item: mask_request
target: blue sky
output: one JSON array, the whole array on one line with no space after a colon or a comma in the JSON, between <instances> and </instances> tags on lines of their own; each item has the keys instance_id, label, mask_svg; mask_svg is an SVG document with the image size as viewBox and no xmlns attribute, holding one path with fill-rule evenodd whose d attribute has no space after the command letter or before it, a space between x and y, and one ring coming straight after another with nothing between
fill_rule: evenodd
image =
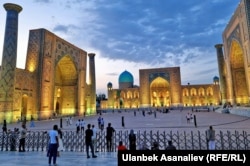
<instances>
[{"instance_id":1,"label":"blue sky","mask_svg":"<svg viewBox=\"0 0 250 166\"><path fill-rule=\"evenodd\" d=\"M16 0L8 1L2 0L2 5L5 3L15 3L22 6L23 10L19 15L19 22L18 51L17 68L24 68L26 59L28 35L30 29L45 28L66 40L88 52L92 52L96 53L96 69L97 93L106 93L106 87L108 82L113 82L113 88L118 88L118 77L125 69L134 75L134 84L139 85L139 69L180 66L182 83L184 86L188 83L193 84L201 84L212 83L213 76L218 76L218 69L216 53L214 45L222 42L222 33L238 5L241 0L151 0L67 0L63 1L55 0ZM0 51L2 56L2 48L3 44L6 12L3 6L0 12Z\"/></svg>"}]
</instances>

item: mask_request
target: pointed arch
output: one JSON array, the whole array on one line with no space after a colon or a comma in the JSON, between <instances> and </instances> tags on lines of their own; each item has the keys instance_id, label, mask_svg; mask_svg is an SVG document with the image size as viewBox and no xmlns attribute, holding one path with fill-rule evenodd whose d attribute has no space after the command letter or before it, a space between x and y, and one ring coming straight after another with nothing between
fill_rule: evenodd
<instances>
[{"instance_id":1,"label":"pointed arch","mask_svg":"<svg viewBox=\"0 0 250 166\"><path fill-rule=\"evenodd\" d=\"M247 103L248 103L248 90L246 82L246 77L244 63L244 55L242 47L238 41L234 39L233 39L231 44L229 60L230 64L231 74L233 88L232 86L233 93L232 96L233 97L235 98L235 102L240 104Z\"/></svg>"},{"instance_id":2,"label":"pointed arch","mask_svg":"<svg viewBox=\"0 0 250 166\"><path fill-rule=\"evenodd\" d=\"M151 82L150 87L151 104L153 107L164 106L169 106L171 101L170 98L170 86L169 82L165 79L161 77L157 77Z\"/></svg>"},{"instance_id":3,"label":"pointed arch","mask_svg":"<svg viewBox=\"0 0 250 166\"><path fill-rule=\"evenodd\" d=\"M55 70L55 78L54 99L54 110L59 114L74 114L76 110L77 106L77 96L78 74L76 66L71 56L69 55L65 55L57 62Z\"/></svg>"}]
</instances>

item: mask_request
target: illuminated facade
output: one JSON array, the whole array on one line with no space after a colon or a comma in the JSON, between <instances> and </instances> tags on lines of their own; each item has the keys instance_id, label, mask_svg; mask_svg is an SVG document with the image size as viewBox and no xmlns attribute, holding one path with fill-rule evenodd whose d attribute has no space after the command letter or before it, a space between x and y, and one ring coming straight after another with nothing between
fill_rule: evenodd
<instances>
[{"instance_id":1,"label":"illuminated facade","mask_svg":"<svg viewBox=\"0 0 250 166\"><path fill-rule=\"evenodd\" d=\"M248 105L250 100L250 21L249 23L250 17L250 0L241 0L241 1L225 29L223 33L223 44L219 44L215 45L217 52L217 56L219 69L220 79L220 83L222 98L222 103L230 102L231 104ZM222 51L224 46L224 52Z\"/></svg>"},{"instance_id":2,"label":"illuminated facade","mask_svg":"<svg viewBox=\"0 0 250 166\"><path fill-rule=\"evenodd\" d=\"M87 52L62 39L54 34L45 29L40 29L30 30L29 37L25 69L20 69L16 68L17 50L18 15L18 14L22 9L21 5L9 4L3 4L7 12L5 35L1 70L0 89L0 121L7 120L7 122L14 122L22 118L30 119L32 117L35 119L47 119L55 115L71 115L96 114L96 101L95 62L94 60L95 54ZM87 57L89 57L89 84L86 83Z\"/></svg>"},{"instance_id":3,"label":"illuminated facade","mask_svg":"<svg viewBox=\"0 0 250 166\"><path fill-rule=\"evenodd\" d=\"M119 89L113 89L112 84L110 81L107 85L108 95L108 100L102 103L101 107L104 109L129 108L157 107L194 106L199 106L216 105L221 104L221 100L219 82L219 78L214 76L212 84L189 85L181 85L180 67L171 67L169 68L143 69L139 69L140 86L133 86L133 78L132 74L127 71L125 71L119 75Z\"/></svg>"}]
</instances>

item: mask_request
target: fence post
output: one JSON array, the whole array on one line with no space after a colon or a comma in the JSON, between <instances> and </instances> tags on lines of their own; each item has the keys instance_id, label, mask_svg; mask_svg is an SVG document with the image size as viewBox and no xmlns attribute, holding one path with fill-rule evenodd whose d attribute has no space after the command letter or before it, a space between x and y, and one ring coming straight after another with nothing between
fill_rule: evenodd
<instances>
[{"instance_id":1,"label":"fence post","mask_svg":"<svg viewBox=\"0 0 250 166\"><path fill-rule=\"evenodd\" d=\"M191 138L192 150L194 150L194 144L193 135L193 131L191 131Z\"/></svg>"},{"instance_id":2,"label":"fence post","mask_svg":"<svg viewBox=\"0 0 250 166\"><path fill-rule=\"evenodd\" d=\"M157 142L160 149L160 142L159 135L159 131L157 131Z\"/></svg>"},{"instance_id":3,"label":"fence post","mask_svg":"<svg viewBox=\"0 0 250 166\"><path fill-rule=\"evenodd\" d=\"M35 133L36 137L37 135L36 147L36 151L39 151L39 146L40 136L40 132Z\"/></svg>"},{"instance_id":4,"label":"fence post","mask_svg":"<svg viewBox=\"0 0 250 166\"><path fill-rule=\"evenodd\" d=\"M8 151L9 138L9 134L6 133L6 151Z\"/></svg>"},{"instance_id":5,"label":"fence post","mask_svg":"<svg viewBox=\"0 0 250 166\"><path fill-rule=\"evenodd\" d=\"M221 145L221 150L224 150L224 144L223 135L222 131L220 131L220 135Z\"/></svg>"},{"instance_id":6,"label":"fence post","mask_svg":"<svg viewBox=\"0 0 250 166\"><path fill-rule=\"evenodd\" d=\"M150 146L152 146L153 142L153 134L151 129L150 134Z\"/></svg>"},{"instance_id":7,"label":"fence post","mask_svg":"<svg viewBox=\"0 0 250 166\"><path fill-rule=\"evenodd\" d=\"M239 150L239 146L240 142L239 139L239 135L238 131L235 130L235 134L236 140L235 139L236 145L236 149Z\"/></svg>"},{"instance_id":8,"label":"fence post","mask_svg":"<svg viewBox=\"0 0 250 166\"><path fill-rule=\"evenodd\" d=\"M165 150L167 146L166 145L166 134L164 130L163 135L164 139L163 140L164 148Z\"/></svg>"},{"instance_id":9,"label":"fence post","mask_svg":"<svg viewBox=\"0 0 250 166\"><path fill-rule=\"evenodd\" d=\"M180 148L180 138L179 131L177 131L177 144L179 150Z\"/></svg>"},{"instance_id":10,"label":"fence post","mask_svg":"<svg viewBox=\"0 0 250 166\"><path fill-rule=\"evenodd\" d=\"M231 141L232 143L231 139L231 136L230 131L227 131L227 135L228 139L229 149L232 149Z\"/></svg>"},{"instance_id":11,"label":"fence post","mask_svg":"<svg viewBox=\"0 0 250 166\"><path fill-rule=\"evenodd\" d=\"M198 131L198 135L199 143L199 150L202 150L201 141L201 136L200 131Z\"/></svg>"},{"instance_id":12,"label":"fence post","mask_svg":"<svg viewBox=\"0 0 250 166\"><path fill-rule=\"evenodd\" d=\"M140 137L140 129L136 134L136 145L140 147L139 148L141 148ZM141 149L139 149L139 150L140 150Z\"/></svg>"},{"instance_id":13,"label":"fence post","mask_svg":"<svg viewBox=\"0 0 250 166\"><path fill-rule=\"evenodd\" d=\"M36 136L35 138L35 132L31 132L33 133L29 133L29 135L34 135L32 136L31 137L32 140L30 142L32 142L32 147L31 145L32 149L31 147L32 151L34 151L35 145L35 140ZM34 139L32 139L32 138L33 138Z\"/></svg>"},{"instance_id":14,"label":"fence post","mask_svg":"<svg viewBox=\"0 0 250 166\"><path fill-rule=\"evenodd\" d=\"M173 138L172 129L170 132L170 139L172 142Z\"/></svg>"},{"instance_id":15,"label":"fence post","mask_svg":"<svg viewBox=\"0 0 250 166\"><path fill-rule=\"evenodd\" d=\"M144 131L143 138L144 138L144 142L142 142L146 144L146 139L147 141L146 136L146 131Z\"/></svg>"},{"instance_id":16,"label":"fence post","mask_svg":"<svg viewBox=\"0 0 250 166\"><path fill-rule=\"evenodd\" d=\"M187 146L186 137L186 132L184 130L184 140L185 150L187 150Z\"/></svg>"}]
</instances>

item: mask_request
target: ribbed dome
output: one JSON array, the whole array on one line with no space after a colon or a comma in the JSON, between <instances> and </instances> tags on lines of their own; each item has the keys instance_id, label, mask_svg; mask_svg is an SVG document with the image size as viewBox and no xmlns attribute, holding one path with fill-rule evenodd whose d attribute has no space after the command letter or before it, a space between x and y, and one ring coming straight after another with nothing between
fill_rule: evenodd
<instances>
[{"instance_id":1,"label":"ribbed dome","mask_svg":"<svg viewBox=\"0 0 250 166\"><path fill-rule=\"evenodd\" d=\"M129 83L127 82L132 83L134 82L134 81L133 77L131 73L125 70L125 71L120 74L119 79L119 83Z\"/></svg>"}]
</instances>

